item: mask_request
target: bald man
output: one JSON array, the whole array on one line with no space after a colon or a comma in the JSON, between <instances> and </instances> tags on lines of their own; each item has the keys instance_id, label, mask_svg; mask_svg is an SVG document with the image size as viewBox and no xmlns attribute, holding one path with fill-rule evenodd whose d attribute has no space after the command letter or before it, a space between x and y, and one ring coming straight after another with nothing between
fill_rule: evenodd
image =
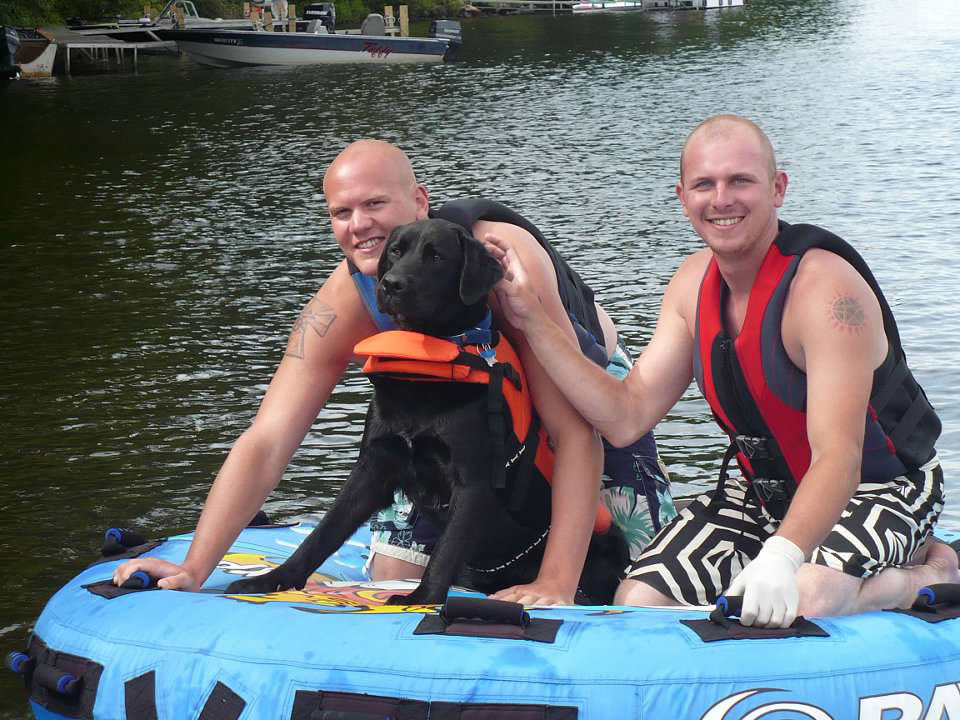
<instances>
[{"instance_id":1,"label":"bald man","mask_svg":"<svg viewBox=\"0 0 960 720\"><path fill-rule=\"evenodd\" d=\"M328 167L322 183L334 236L345 257L302 311L289 337L287 350L269 386L253 425L237 440L213 484L182 567L149 558L133 560L119 567L113 576L118 585L138 569L160 579L160 588L197 590L278 482L292 457L354 357L353 347L368 336L393 327L391 320L378 311L374 293L378 260L392 228L431 216L427 189L417 181L407 156L396 146L374 140L362 140L349 145ZM532 604L573 604L602 486L608 502L629 508L612 516L632 542L632 557L636 557L656 531L675 515L667 479L659 463L652 434L644 433L625 451L612 451L606 455L597 434L557 389L516 328L508 325L494 296L490 297L496 324L511 340L523 363L533 399L556 453L551 526L539 575L531 584L502 589L494 597ZM619 343L612 321L593 300L593 294L531 223L499 204L478 199L446 203L434 214L465 226L481 241L511 248L523 261L545 311L566 341L600 367L624 376L632 363ZM400 493L393 505L373 519L372 578L419 578L442 528L431 527Z\"/></svg>"},{"instance_id":2,"label":"bald man","mask_svg":"<svg viewBox=\"0 0 960 720\"><path fill-rule=\"evenodd\" d=\"M943 506L943 478L934 445L942 426L907 366L892 313L866 264L845 241L813 225L790 225L778 219L789 179L777 166L771 142L758 126L743 118L725 114L707 119L691 132L684 147L676 192L684 213L707 247L684 260L666 290L655 335L623 382L596 371L571 351L531 289L524 259L504 244L500 249L508 275L497 290L507 317L520 329L575 408L614 444L626 444L649 430L671 409L694 378L731 442L714 492L698 498L656 537L630 569L616 596L619 603L645 605L712 604L721 593L744 596L743 623L787 627L798 614L820 616L910 606L920 586L959 580L956 552L930 537ZM732 478L727 469L735 456L742 473Z\"/></svg>"}]
</instances>

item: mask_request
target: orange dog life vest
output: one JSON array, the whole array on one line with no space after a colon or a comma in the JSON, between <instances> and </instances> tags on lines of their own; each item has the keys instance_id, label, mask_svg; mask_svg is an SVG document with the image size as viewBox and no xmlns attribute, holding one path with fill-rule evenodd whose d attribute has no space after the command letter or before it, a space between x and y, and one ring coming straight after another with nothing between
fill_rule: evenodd
<instances>
[{"instance_id":1,"label":"orange dog life vest","mask_svg":"<svg viewBox=\"0 0 960 720\"><path fill-rule=\"evenodd\" d=\"M512 434L490 427L495 436L508 436L503 451L504 463L493 481L494 487L504 488L506 471L520 470L519 476L511 476L513 483L519 483L520 493L532 479L530 475L538 475L548 484L552 480L554 454L549 445L546 433L535 412L523 370L516 352L504 336L498 333L493 334L498 338L493 346L461 345L449 340L410 331L390 330L370 336L355 346L354 354L367 358L362 371L368 375L380 375L416 381L483 383L491 388L488 394L490 419L501 416L497 409L505 403L512 422ZM602 502L598 507L594 531L602 533L609 529L612 517ZM530 452L535 452L533 462L528 461Z\"/></svg>"}]
</instances>

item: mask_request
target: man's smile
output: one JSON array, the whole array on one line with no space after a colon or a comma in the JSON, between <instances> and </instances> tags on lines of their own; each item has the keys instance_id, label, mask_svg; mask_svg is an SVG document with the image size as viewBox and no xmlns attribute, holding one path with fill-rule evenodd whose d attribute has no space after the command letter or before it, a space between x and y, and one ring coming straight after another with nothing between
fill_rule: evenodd
<instances>
[{"instance_id":1,"label":"man's smile","mask_svg":"<svg viewBox=\"0 0 960 720\"><path fill-rule=\"evenodd\" d=\"M730 226L738 224L744 219L741 215L737 217L719 218L713 218L708 220L711 224L719 226Z\"/></svg>"},{"instance_id":2,"label":"man's smile","mask_svg":"<svg viewBox=\"0 0 960 720\"><path fill-rule=\"evenodd\" d=\"M355 247L356 250L367 250L371 249L375 247L384 241L384 238L382 236L378 236L361 241L356 244Z\"/></svg>"}]
</instances>

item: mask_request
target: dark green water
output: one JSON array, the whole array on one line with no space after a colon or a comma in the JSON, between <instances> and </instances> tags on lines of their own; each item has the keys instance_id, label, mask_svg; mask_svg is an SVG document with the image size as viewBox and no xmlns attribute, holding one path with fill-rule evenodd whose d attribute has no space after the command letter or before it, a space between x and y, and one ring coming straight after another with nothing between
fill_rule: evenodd
<instances>
[{"instance_id":1,"label":"dark green water","mask_svg":"<svg viewBox=\"0 0 960 720\"><path fill-rule=\"evenodd\" d=\"M945 422L940 452L952 490L960 476L960 371L957 367L960 273L952 255L960 212L959 98L960 10L952 0L758 0L739 10L614 16L489 18L465 22L463 60L450 66L210 70L176 57L142 58L139 73L92 73L0 88L0 305L4 331L0 337L0 494L1 650L20 649L47 597L95 556L106 526L134 526L154 535L193 526L210 483L234 438L250 423L299 308L338 260L318 186L326 164L350 140L370 136L396 141L409 151L434 200L481 194L506 200L540 224L593 286L635 349L650 337L662 290L682 256L698 246L673 195L679 149L687 131L706 115L726 110L749 115L769 131L790 181L783 218L823 224L853 242L872 264L898 316L911 363ZM281 520L324 509L353 462L367 396L366 382L352 373L337 390L266 509ZM682 489L701 486L714 477L724 442L692 390L658 430L663 454ZM0 718L26 718L25 696L12 673L0 672ZM960 517L951 503L942 522L957 530Z\"/></svg>"}]
</instances>

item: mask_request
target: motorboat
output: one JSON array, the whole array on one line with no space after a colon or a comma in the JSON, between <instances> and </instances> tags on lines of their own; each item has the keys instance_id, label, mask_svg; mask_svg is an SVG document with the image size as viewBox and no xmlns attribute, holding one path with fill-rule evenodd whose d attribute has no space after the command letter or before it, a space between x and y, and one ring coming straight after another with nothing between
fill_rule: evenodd
<instances>
[{"instance_id":1,"label":"motorboat","mask_svg":"<svg viewBox=\"0 0 960 720\"><path fill-rule=\"evenodd\" d=\"M382 16L374 14L373 22L369 15L358 33L330 33L322 23L312 22L309 31L301 32L201 29L168 30L163 37L176 41L181 51L198 63L221 68L244 66L334 64L354 63L369 64L438 63L452 59L461 41L460 24L455 21L432 21L429 37L388 36Z\"/></svg>"},{"instance_id":2,"label":"motorboat","mask_svg":"<svg viewBox=\"0 0 960 720\"><path fill-rule=\"evenodd\" d=\"M588 0L572 4L572 12L576 14L585 13L602 13L636 11L644 11L644 0L614 0L609 2L602 0Z\"/></svg>"},{"instance_id":3,"label":"motorboat","mask_svg":"<svg viewBox=\"0 0 960 720\"><path fill-rule=\"evenodd\" d=\"M0 37L0 78L7 80L22 78L42 78L51 76L58 48L58 44L52 35L40 29L2 26L2 37Z\"/></svg>"}]
</instances>

